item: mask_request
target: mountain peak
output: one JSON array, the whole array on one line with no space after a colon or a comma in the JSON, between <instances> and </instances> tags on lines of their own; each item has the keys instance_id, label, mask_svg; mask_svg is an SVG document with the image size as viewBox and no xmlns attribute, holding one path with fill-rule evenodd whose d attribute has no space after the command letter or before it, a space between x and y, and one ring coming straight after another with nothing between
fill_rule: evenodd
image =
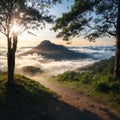
<instances>
[{"instance_id":1,"label":"mountain peak","mask_svg":"<svg viewBox=\"0 0 120 120\"><path fill-rule=\"evenodd\" d=\"M50 46L52 43L48 40L44 40L36 47L40 48L42 45L42 47L45 46Z\"/></svg>"},{"instance_id":2,"label":"mountain peak","mask_svg":"<svg viewBox=\"0 0 120 120\"><path fill-rule=\"evenodd\" d=\"M36 47L30 50L23 54L29 54L36 53L43 56L47 58L58 60L67 59L71 59L84 58L88 58L89 56L83 53L78 53L74 51L70 50L64 46L60 45L55 45L57 44L52 43L48 40L45 40L43 41Z\"/></svg>"},{"instance_id":3,"label":"mountain peak","mask_svg":"<svg viewBox=\"0 0 120 120\"><path fill-rule=\"evenodd\" d=\"M46 51L50 51L48 52L53 51L62 51L68 49L66 48L61 45L57 45L48 40L45 40L43 41L35 48L40 49Z\"/></svg>"},{"instance_id":4,"label":"mountain peak","mask_svg":"<svg viewBox=\"0 0 120 120\"><path fill-rule=\"evenodd\" d=\"M44 40L39 44L42 45L48 45L52 43L48 40Z\"/></svg>"}]
</instances>

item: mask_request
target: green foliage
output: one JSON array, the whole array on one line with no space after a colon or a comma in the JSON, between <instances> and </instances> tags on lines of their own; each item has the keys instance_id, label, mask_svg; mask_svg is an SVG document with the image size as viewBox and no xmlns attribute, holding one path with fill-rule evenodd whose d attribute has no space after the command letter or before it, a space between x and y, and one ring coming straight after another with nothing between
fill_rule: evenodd
<instances>
[{"instance_id":1,"label":"green foliage","mask_svg":"<svg viewBox=\"0 0 120 120\"><path fill-rule=\"evenodd\" d=\"M101 92L108 93L110 92L110 86L108 82L98 82L96 85L96 89Z\"/></svg>"},{"instance_id":2,"label":"green foliage","mask_svg":"<svg viewBox=\"0 0 120 120\"><path fill-rule=\"evenodd\" d=\"M96 85L96 89L101 92L108 93L113 92L111 93L118 94L120 93L120 83L116 82L98 82Z\"/></svg>"},{"instance_id":3,"label":"green foliage","mask_svg":"<svg viewBox=\"0 0 120 120\"><path fill-rule=\"evenodd\" d=\"M73 81L73 82L77 81L81 82L85 84L89 84L87 83L92 84L90 83L95 84L96 80L98 82L103 81L108 82L112 81L111 82L113 81L113 77L114 63L114 57L112 57L108 60L103 60L99 62L97 62L92 65L87 66L82 68L78 68L76 73L76 71L67 71L62 74L58 74L60 75L56 76L56 80L57 79L61 81Z\"/></svg>"},{"instance_id":4,"label":"green foliage","mask_svg":"<svg viewBox=\"0 0 120 120\"><path fill-rule=\"evenodd\" d=\"M112 92L114 93L118 93L119 95L120 91L120 83L118 82L114 82L110 84L112 85L110 87Z\"/></svg>"},{"instance_id":5,"label":"green foliage","mask_svg":"<svg viewBox=\"0 0 120 120\"><path fill-rule=\"evenodd\" d=\"M90 73L88 72L84 73L82 76L80 73L80 80L85 84L90 83L91 77Z\"/></svg>"},{"instance_id":6,"label":"green foliage","mask_svg":"<svg viewBox=\"0 0 120 120\"><path fill-rule=\"evenodd\" d=\"M53 28L54 31L61 30L58 34L57 37L61 37L65 40L69 40L71 37L78 36L82 34L83 35L91 41L91 40L95 40L97 38L107 36L115 36L116 34L116 27L117 13L118 13L117 9L118 5L117 6L118 2L117 0L75 0L75 1L69 12L63 14L62 17L58 18L54 27Z\"/></svg>"},{"instance_id":7,"label":"green foliage","mask_svg":"<svg viewBox=\"0 0 120 120\"><path fill-rule=\"evenodd\" d=\"M78 81L79 79L78 74L79 76L79 74L73 71L68 71L63 74L60 74L57 76L58 80L63 81Z\"/></svg>"}]
</instances>

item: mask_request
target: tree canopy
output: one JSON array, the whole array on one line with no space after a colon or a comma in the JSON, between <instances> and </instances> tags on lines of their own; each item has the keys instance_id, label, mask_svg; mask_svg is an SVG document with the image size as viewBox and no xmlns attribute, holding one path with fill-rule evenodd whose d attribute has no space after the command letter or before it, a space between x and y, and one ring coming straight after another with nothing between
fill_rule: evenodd
<instances>
[{"instance_id":1,"label":"tree canopy","mask_svg":"<svg viewBox=\"0 0 120 120\"><path fill-rule=\"evenodd\" d=\"M116 35L117 13L118 12L117 8L118 4L118 0L74 0L74 3L69 12L63 14L62 17L58 18L53 28L54 32L55 31L59 30L57 37L61 37L65 40L67 40L71 38L71 37L83 35L90 40L94 40L97 38L107 36L114 36Z\"/></svg>"},{"instance_id":2,"label":"tree canopy","mask_svg":"<svg viewBox=\"0 0 120 120\"><path fill-rule=\"evenodd\" d=\"M19 28L20 26L20 32L25 32L23 31L28 30L29 33L31 29L33 29L42 28L45 24L45 22L52 22L52 16L49 14L48 9L51 5L56 3L60 1L58 0L26 0L0 0L0 32L7 36L9 36L8 35L15 23L15 21Z\"/></svg>"}]
</instances>

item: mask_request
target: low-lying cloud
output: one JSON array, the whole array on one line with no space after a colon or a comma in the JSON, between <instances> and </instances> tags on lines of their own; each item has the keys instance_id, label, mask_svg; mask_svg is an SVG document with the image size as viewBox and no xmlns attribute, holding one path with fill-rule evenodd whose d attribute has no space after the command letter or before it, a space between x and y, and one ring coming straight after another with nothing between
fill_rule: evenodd
<instances>
[{"instance_id":1,"label":"low-lying cloud","mask_svg":"<svg viewBox=\"0 0 120 120\"><path fill-rule=\"evenodd\" d=\"M105 59L110 57L114 55L115 55L115 47L113 46L109 47L107 46L105 47L95 48L89 47L78 47L68 48L74 50L78 52L84 52L89 54L93 57L97 59L95 60L94 58L94 60L90 58L89 59L85 59L69 60L65 60L57 61L49 59L46 59L40 55L35 54L31 55L24 56L18 57L16 57L16 70L18 70L25 66L33 66L39 68L44 71L48 74L51 75L55 75L63 72L69 70L73 70L79 67L85 66L93 63L102 59ZM7 54L5 48L0 48L0 70L4 70L3 71L7 70ZM28 47L26 48L22 48L18 50L18 53L21 53L27 49L29 49Z\"/></svg>"}]
</instances>

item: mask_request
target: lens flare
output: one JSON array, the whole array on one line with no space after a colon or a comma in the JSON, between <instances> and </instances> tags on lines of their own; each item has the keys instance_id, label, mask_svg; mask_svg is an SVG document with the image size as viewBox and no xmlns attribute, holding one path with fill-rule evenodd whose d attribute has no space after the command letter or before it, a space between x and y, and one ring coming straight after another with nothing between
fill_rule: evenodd
<instances>
[{"instance_id":1,"label":"lens flare","mask_svg":"<svg viewBox=\"0 0 120 120\"><path fill-rule=\"evenodd\" d=\"M17 35L20 31L20 27L15 20L12 26L11 24L11 32L13 33L17 33Z\"/></svg>"}]
</instances>

